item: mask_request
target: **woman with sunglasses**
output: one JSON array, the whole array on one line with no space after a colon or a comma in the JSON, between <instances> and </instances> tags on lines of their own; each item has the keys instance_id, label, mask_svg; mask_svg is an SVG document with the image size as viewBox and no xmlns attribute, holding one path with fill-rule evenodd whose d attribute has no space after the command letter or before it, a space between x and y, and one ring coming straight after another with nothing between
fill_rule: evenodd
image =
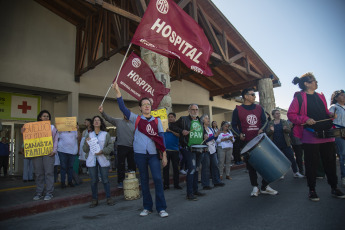
<instances>
[{"instance_id":1,"label":"woman with sunglasses","mask_svg":"<svg viewBox=\"0 0 345 230\"><path fill-rule=\"evenodd\" d=\"M116 82L113 86L116 92L119 107L128 120L135 124L134 138L133 145L135 161L139 170L142 190L144 210L139 215L143 217L149 215L153 210L153 203L149 186L149 177L148 168L150 168L155 187L156 212L157 211L161 217L168 217L168 213L165 211L167 207L164 195L163 184L162 180L160 162L157 149L163 152L162 161L162 165L164 168L167 164L167 160L164 142L164 130L160 119L151 116L151 107L152 103L149 98L142 98L139 102L139 109L143 115L137 115L126 108L117 84Z\"/></svg>"},{"instance_id":2,"label":"woman with sunglasses","mask_svg":"<svg viewBox=\"0 0 345 230\"><path fill-rule=\"evenodd\" d=\"M319 138L314 134L317 132L321 132L332 128L332 123L331 118L336 117L335 115L328 110L326 100L324 95L316 92L318 85L314 75L309 72L299 77L295 77L293 80L293 84L298 84L301 91L295 93L294 98L288 110L287 116L290 121L295 124L293 131L295 136L299 138L303 144L306 176L309 189L309 199L312 201L319 201L319 198L315 190L316 184L316 174L320 157L323 164L325 172L327 176L328 183L331 187L331 196L339 198L345 198L345 196L337 187L336 162L336 157L334 145L334 138Z\"/></svg>"}]
</instances>

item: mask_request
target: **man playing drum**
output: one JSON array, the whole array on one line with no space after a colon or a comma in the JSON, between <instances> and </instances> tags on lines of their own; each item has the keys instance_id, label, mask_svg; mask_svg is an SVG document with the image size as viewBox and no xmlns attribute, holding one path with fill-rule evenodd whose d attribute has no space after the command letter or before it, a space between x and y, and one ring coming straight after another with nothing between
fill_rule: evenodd
<instances>
[{"instance_id":1,"label":"man playing drum","mask_svg":"<svg viewBox=\"0 0 345 230\"><path fill-rule=\"evenodd\" d=\"M249 88L242 91L242 97L244 101L242 105L236 107L233 113L232 120L232 129L234 134L240 137L241 140L247 143L262 132L267 124L267 121L264 109L260 105L254 104L255 100L255 94L253 88ZM249 174L251 184L253 187L251 194L252 197L257 197L260 193L258 186L256 170L252 166L246 158L245 160ZM267 182L263 178L261 188L261 193L264 194L275 195L279 193L270 187Z\"/></svg>"},{"instance_id":2,"label":"man playing drum","mask_svg":"<svg viewBox=\"0 0 345 230\"><path fill-rule=\"evenodd\" d=\"M199 112L198 105L196 104L189 104L188 110L189 116L183 116L179 118L176 122L171 124L169 129L180 134L180 141L181 151L184 156L186 156L186 160L188 169L186 180L187 184L187 199L196 201L197 200L196 196L202 196L206 194L198 192L198 173L197 168L199 167L205 151L207 151L207 144L204 149L201 145L202 145L204 140L204 134L206 134L203 123L198 116Z\"/></svg>"}]
</instances>

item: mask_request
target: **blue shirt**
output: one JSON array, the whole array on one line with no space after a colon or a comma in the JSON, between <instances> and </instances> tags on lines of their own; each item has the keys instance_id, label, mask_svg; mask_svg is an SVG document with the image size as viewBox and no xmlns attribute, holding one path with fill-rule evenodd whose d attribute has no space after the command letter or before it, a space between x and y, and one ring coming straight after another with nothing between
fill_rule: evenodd
<instances>
[{"instance_id":1,"label":"blue shirt","mask_svg":"<svg viewBox=\"0 0 345 230\"><path fill-rule=\"evenodd\" d=\"M179 138L176 136L171 132L165 132L164 135L165 143L167 151L168 150L173 150L178 151L179 149Z\"/></svg>"},{"instance_id":2,"label":"blue shirt","mask_svg":"<svg viewBox=\"0 0 345 230\"><path fill-rule=\"evenodd\" d=\"M149 137L142 133L137 128L134 133L134 138L133 145L134 153L139 154L157 154L156 146L155 145L154 141L149 138ZM139 115L133 113L125 107L122 97L118 98L117 97L119 107L120 109L123 113L128 119L130 121L134 124L135 124L136 120ZM160 136L163 136L163 132L164 132L162 124L160 118L157 118L158 120L158 132ZM148 121L149 122L154 121L155 117L152 116ZM142 115L141 114L141 119L143 119L148 120Z\"/></svg>"}]
</instances>

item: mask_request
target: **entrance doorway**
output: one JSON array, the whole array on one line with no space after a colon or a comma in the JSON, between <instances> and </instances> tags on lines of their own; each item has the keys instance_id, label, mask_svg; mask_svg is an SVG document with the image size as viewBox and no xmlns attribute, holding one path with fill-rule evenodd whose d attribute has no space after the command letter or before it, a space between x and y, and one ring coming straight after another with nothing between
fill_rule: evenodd
<instances>
[{"instance_id":1,"label":"entrance doorway","mask_svg":"<svg viewBox=\"0 0 345 230\"><path fill-rule=\"evenodd\" d=\"M21 129L24 123L24 122L17 121L19 122L9 121L10 122L3 121L2 124L1 137L5 137L8 144L9 144L10 150L9 160L8 175L18 175L22 174L23 170L23 155L18 153L22 150L21 149L23 144L23 137L21 133Z\"/></svg>"}]
</instances>

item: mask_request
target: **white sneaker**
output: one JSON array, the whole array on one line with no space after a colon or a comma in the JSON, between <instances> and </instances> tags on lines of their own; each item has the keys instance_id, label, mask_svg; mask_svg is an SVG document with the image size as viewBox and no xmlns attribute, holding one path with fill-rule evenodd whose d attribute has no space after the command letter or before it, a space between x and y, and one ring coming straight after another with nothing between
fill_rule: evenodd
<instances>
[{"instance_id":1,"label":"white sneaker","mask_svg":"<svg viewBox=\"0 0 345 230\"><path fill-rule=\"evenodd\" d=\"M280 177L280 180L283 180L285 178L284 175Z\"/></svg>"},{"instance_id":2,"label":"white sneaker","mask_svg":"<svg viewBox=\"0 0 345 230\"><path fill-rule=\"evenodd\" d=\"M183 170L180 170L180 174L185 175L187 174L185 170L181 169Z\"/></svg>"},{"instance_id":3,"label":"white sneaker","mask_svg":"<svg viewBox=\"0 0 345 230\"><path fill-rule=\"evenodd\" d=\"M53 197L53 195L48 195L50 194L46 195L45 194L44 201L48 201L52 199Z\"/></svg>"},{"instance_id":4,"label":"white sneaker","mask_svg":"<svg viewBox=\"0 0 345 230\"><path fill-rule=\"evenodd\" d=\"M262 195L263 194L275 195L279 194L277 193L279 192L273 189L269 186L267 186L265 190L261 190Z\"/></svg>"},{"instance_id":5,"label":"white sneaker","mask_svg":"<svg viewBox=\"0 0 345 230\"><path fill-rule=\"evenodd\" d=\"M159 213L160 217L165 218L163 217L168 217L169 215L165 210L161 210Z\"/></svg>"},{"instance_id":6,"label":"white sneaker","mask_svg":"<svg viewBox=\"0 0 345 230\"><path fill-rule=\"evenodd\" d=\"M260 191L258 187L256 186L254 186L252 192L251 193L251 197L257 197L260 193Z\"/></svg>"},{"instance_id":7,"label":"white sneaker","mask_svg":"<svg viewBox=\"0 0 345 230\"><path fill-rule=\"evenodd\" d=\"M345 187L345 177L343 177L342 180L342 186Z\"/></svg>"},{"instance_id":8,"label":"white sneaker","mask_svg":"<svg viewBox=\"0 0 345 230\"><path fill-rule=\"evenodd\" d=\"M144 209L140 214L140 216L141 216L143 217L148 215L152 212L146 209Z\"/></svg>"},{"instance_id":9,"label":"white sneaker","mask_svg":"<svg viewBox=\"0 0 345 230\"><path fill-rule=\"evenodd\" d=\"M304 176L298 172L294 173L294 178L304 178Z\"/></svg>"}]
</instances>

